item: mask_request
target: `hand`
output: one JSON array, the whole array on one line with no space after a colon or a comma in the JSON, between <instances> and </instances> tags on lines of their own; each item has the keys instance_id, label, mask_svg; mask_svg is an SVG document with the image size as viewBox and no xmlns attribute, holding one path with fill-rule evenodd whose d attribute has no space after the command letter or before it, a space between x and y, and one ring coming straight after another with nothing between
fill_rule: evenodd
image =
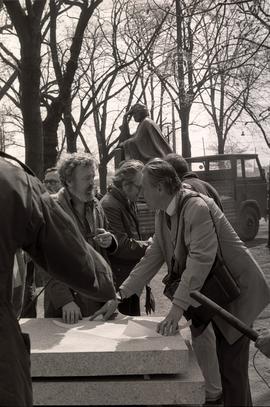
<instances>
[{"instance_id":1,"label":"hand","mask_svg":"<svg viewBox=\"0 0 270 407\"><path fill-rule=\"evenodd\" d=\"M65 304L62 308L62 317L64 322L69 324L73 324L78 322L82 317L81 311L78 305L73 301L72 302Z\"/></svg>"},{"instance_id":2,"label":"hand","mask_svg":"<svg viewBox=\"0 0 270 407\"><path fill-rule=\"evenodd\" d=\"M119 301L115 299L107 301L98 311L96 311L89 319L90 321L94 320L97 316L102 315L104 320L108 320L113 314L117 308L119 303Z\"/></svg>"},{"instance_id":3,"label":"hand","mask_svg":"<svg viewBox=\"0 0 270 407\"><path fill-rule=\"evenodd\" d=\"M269 358L270 358L270 330L269 330L260 334L255 343L255 345L263 354Z\"/></svg>"},{"instance_id":4,"label":"hand","mask_svg":"<svg viewBox=\"0 0 270 407\"><path fill-rule=\"evenodd\" d=\"M179 307L173 304L170 311L165 319L159 323L157 328L157 332L165 336L171 336L176 334L179 332L179 328L178 324L183 314L183 310Z\"/></svg>"},{"instance_id":5,"label":"hand","mask_svg":"<svg viewBox=\"0 0 270 407\"><path fill-rule=\"evenodd\" d=\"M106 231L106 230L101 228L97 228L97 235L93 238L96 243L101 247L103 248L107 248L112 244L112 240L113 238L111 233Z\"/></svg>"}]
</instances>

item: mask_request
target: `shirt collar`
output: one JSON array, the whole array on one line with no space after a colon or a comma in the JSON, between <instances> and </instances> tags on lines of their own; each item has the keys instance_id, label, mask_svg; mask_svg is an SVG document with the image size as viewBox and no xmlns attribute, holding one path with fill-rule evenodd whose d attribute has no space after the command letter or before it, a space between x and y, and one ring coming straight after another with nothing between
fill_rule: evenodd
<instances>
[{"instance_id":1,"label":"shirt collar","mask_svg":"<svg viewBox=\"0 0 270 407\"><path fill-rule=\"evenodd\" d=\"M170 216L172 216L176 211L176 195L174 195L174 196L170 202L165 212Z\"/></svg>"}]
</instances>

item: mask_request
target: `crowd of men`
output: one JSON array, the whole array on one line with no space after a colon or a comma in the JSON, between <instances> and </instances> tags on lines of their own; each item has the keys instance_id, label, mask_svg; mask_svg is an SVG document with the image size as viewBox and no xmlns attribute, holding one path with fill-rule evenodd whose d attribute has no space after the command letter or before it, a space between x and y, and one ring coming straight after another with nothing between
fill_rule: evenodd
<instances>
[{"instance_id":1,"label":"crowd of men","mask_svg":"<svg viewBox=\"0 0 270 407\"><path fill-rule=\"evenodd\" d=\"M0 405L31 406L32 400L28 339L22 335L17 320L19 314L25 316L36 306L32 293L35 283L35 275L42 275L45 281L44 310L45 317L62 317L64 322L73 324L86 315L93 319L100 315L106 320L118 311L126 315L140 315L140 296L145 287L147 295L146 312L155 311L155 302L149 284L164 262L170 273L176 269L181 278L172 297L172 305L167 315L156 328L161 335L175 335L178 331L178 323L190 306L199 306L190 296L191 291L201 289L213 266L220 245L223 258L239 287L241 295L226 308L250 327L258 315L270 302L270 291L260 267L232 228L222 210L222 204L215 189L190 172L183 157L172 153L165 140L157 143L153 131L148 138L146 130L152 126L146 107L136 103L125 117L125 127L131 114L139 123L139 134L121 141L122 147L126 147L127 158L117 170L105 196L98 200L95 182L97 166L95 159L89 154L81 153L67 154L55 167L46 171L43 185L34 177L5 160L0 159L0 186L3 193L0 202L2 214L1 220L0 253L2 260L0 279L1 300L0 305L0 350ZM227 406L252 406L248 375L249 339L216 315L209 324L202 322L200 326L191 325L193 346L206 382L206 404L223 404ZM156 211L155 234L146 241L141 238L136 202L141 192L149 207ZM264 334L259 337L255 345L270 358L270 335ZM146 158L131 155L142 144L140 137L145 141L143 152ZM22 248L26 267L19 273L21 261L18 254ZM204 195L195 194L181 208L181 203L192 190ZM25 289L15 293L20 284L15 282L24 271L25 275L20 280ZM152 156L154 147L156 156L150 160L146 153L149 145ZM96 284L101 275L107 278ZM13 268L16 260L16 274Z\"/></svg>"}]
</instances>

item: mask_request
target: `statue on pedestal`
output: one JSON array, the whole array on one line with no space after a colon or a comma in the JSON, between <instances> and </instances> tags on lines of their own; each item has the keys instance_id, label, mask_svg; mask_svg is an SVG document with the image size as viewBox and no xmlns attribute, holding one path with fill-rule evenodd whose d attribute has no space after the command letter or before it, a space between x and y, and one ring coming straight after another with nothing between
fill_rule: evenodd
<instances>
[{"instance_id":1,"label":"statue on pedestal","mask_svg":"<svg viewBox=\"0 0 270 407\"><path fill-rule=\"evenodd\" d=\"M121 128L120 141L119 145L123 150L122 158L126 160L133 159L139 160L145 163L151 159L157 157L163 157L172 152L172 150L170 146L163 136L159 127L149 116L149 112L147 106L140 103L136 103L131 108L123 117L123 122ZM129 129L129 122L132 116L135 121L139 123L135 134L131 135Z\"/></svg>"}]
</instances>

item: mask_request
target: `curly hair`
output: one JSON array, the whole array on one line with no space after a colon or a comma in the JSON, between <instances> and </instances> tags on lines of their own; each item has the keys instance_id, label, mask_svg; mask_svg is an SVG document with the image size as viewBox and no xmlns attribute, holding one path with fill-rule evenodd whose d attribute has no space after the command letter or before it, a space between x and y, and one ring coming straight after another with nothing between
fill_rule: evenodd
<instances>
[{"instance_id":1,"label":"curly hair","mask_svg":"<svg viewBox=\"0 0 270 407\"><path fill-rule=\"evenodd\" d=\"M117 170L113 178L113 184L117 187L121 189L123 181L132 183L136 175L137 174L141 172L144 166L144 165L141 161L137 160L127 160L129 161L124 161Z\"/></svg>"},{"instance_id":2,"label":"curly hair","mask_svg":"<svg viewBox=\"0 0 270 407\"><path fill-rule=\"evenodd\" d=\"M143 169L143 173L147 173L149 177L149 182L153 187L157 187L159 183L163 184L168 194L173 195L178 191L179 191L182 185L180 180L175 170L172 165L163 159L155 158L148 162Z\"/></svg>"},{"instance_id":3,"label":"curly hair","mask_svg":"<svg viewBox=\"0 0 270 407\"><path fill-rule=\"evenodd\" d=\"M96 169L97 165L95 158L90 154L84 153L73 153L71 154L67 154L64 158L59 160L57 163L57 168L59 175L61 183L65 186L67 186L67 181L70 181L74 170L77 166L82 166L87 167L85 166L93 167L93 169Z\"/></svg>"}]
</instances>

